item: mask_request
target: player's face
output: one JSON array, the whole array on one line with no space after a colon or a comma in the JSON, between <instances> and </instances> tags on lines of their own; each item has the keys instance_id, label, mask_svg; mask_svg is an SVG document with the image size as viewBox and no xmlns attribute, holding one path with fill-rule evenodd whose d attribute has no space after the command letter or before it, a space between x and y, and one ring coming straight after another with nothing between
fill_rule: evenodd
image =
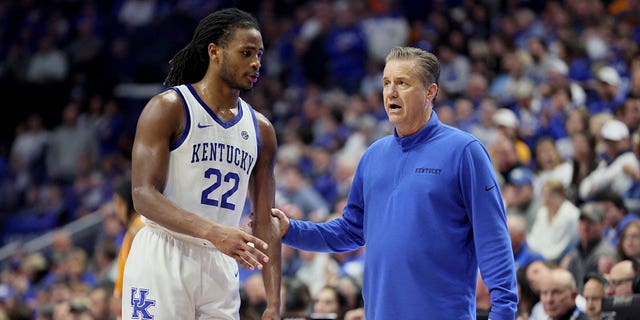
<instances>
[{"instance_id":1,"label":"player's face","mask_svg":"<svg viewBox=\"0 0 640 320\"><path fill-rule=\"evenodd\" d=\"M252 88L254 83L257 82L261 65L261 60L264 50L262 38L260 32L255 29L237 29L229 42L223 52L223 57L220 72L220 76L224 82L232 88L244 90L248 90Z\"/></svg>"},{"instance_id":2,"label":"player's face","mask_svg":"<svg viewBox=\"0 0 640 320\"><path fill-rule=\"evenodd\" d=\"M407 136L415 133L425 126L428 120L432 108L429 99L434 96L438 86L432 83L427 87L415 73L415 62L412 60L390 60L385 66L382 79L383 83L383 103L390 122L396 126L396 130L399 136Z\"/></svg>"}]
</instances>

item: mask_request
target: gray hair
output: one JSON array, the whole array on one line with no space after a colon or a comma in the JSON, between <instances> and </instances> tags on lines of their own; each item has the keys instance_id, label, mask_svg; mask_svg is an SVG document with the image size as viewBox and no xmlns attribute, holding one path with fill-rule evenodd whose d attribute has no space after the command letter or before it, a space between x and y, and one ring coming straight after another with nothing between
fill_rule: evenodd
<instances>
[{"instance_id":1,"label":"gray hair","mask_svg":"<svg viewBox=\"0 0 640 320\"><path fill-rule=\"evenodd\" d=\"M415 60L415 69L416 74L423 82L426 86L432 83L437 83L440 72L440 65L438 59L434 54L416 47L393 47L386 58L386 62L393 60Z\"/></svg>"}]
</instances>

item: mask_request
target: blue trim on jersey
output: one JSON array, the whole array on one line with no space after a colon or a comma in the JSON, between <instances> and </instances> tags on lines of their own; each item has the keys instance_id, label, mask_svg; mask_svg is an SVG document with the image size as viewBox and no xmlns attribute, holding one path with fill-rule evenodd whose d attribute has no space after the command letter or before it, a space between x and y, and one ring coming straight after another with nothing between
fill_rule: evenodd
<instances>
[{"instance_id":1,"label":"blue trim on jersey","mask_svg":"<svg viewBox=\"0 0 640 320\"><path fill-rule=\"evenodd\" d=\"M191 125L191 120L189 108L188 108L186 99L185 98L181 92L177 87L173 87L169 88L171 89L178 93L183 103L183 107L185 112L186 120L185 128L181 135L180 136L177 141L170 146L170 151L172 151L176 149L181 146L181 144L185 141L187 136L190 131Z\"/></svg>"},{"instance_id":2,"label":"blue trim on jersey","mask_svg":"<svg viewBox=\"0 0 640 320\"><path fill-rule=\"evenodd\" d=\"M188 89L199 103L202 108L206 110L209 115L219 124L224 128L230 128L241 120L243 115L243 111L240 102L239 98L237 105L239 110L237 115L233 118L230 121L226 122L219 118L213 111L199 96L191 84L187 84Z\"/></svg>"},{"instance_id":3,"label":"blue trim on jersey","mask_svg":"<svg viewBox=\"0 0 640 320\"><path fill-rule=\"evenodd\" d=\"M253 120L253 122L256 134L257 150L257 154L259 157L260 153L261 147L260 133L256 116L253 107L245 101L245 103L248 107Z\"/></svg>"}]
</instances>

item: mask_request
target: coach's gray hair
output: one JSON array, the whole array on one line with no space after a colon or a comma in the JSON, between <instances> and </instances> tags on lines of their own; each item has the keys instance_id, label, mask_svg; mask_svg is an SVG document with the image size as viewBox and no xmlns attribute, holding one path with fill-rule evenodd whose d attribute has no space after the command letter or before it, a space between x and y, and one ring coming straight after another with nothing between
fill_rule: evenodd
<instances>
[{"instance_id":1,"label":"coach's gray hair","mask_svg":"<svg viewBox=\"0 0 640 320\"><path fill-rule=\"evenodd\" d=\"M410 47L393 47L386 58L386 62L393 60L415 60L415 70L416 74L423 82L426 86L432 83L436 83L437 84L440 72L440 65L437 57L433 54L420 48Z\"/></svg>"}]
</instances>

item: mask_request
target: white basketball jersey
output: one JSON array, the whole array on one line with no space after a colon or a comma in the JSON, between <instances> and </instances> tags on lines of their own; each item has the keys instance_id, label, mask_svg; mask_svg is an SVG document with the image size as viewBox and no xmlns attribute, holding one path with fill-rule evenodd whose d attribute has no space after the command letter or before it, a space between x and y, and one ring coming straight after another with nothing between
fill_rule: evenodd
<instances>
[{"instance_id":1,"label":"white basketball jersey","mask_svg":"<svg viewBox=\"0 0 640 320\"><path fill-rule=\"evenodd\" d=\"M185 130L177 142L171 146L167 179L163 194L177 205L204 218L226 226L239 226L247 195L249 180L259 152L259 133L254 111L251 106L241 99L238 99L238 113L234 118L226 122L219 118L201 99L191 85L181 85L171 88L179 93L185 106L186 118ZM159 226L150 221L153 226Z\"/></svg>"}]
</instances>

